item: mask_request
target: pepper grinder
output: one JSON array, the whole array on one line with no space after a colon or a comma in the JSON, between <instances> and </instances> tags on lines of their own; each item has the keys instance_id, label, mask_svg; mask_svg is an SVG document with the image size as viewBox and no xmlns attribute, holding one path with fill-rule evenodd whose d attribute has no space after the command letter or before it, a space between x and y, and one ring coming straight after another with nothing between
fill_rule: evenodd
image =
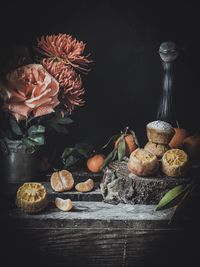
<instances>
[{"instance_id":1,"label":"pepper grinder","mask_svg":"<svg viewBox=\"0 0 200 267\"><path fill-rule=\"evenodd\" d=\"M178 49L176 44L175 43L171 41L167 41L162 43L159 48L159 54L161 58L164 73L163 84L163 88L162 95L157 114L157 119L160 120L172 123L172 97L173 77L173 63L177 57L178 55Z\"/></svg>"}]
</instances>

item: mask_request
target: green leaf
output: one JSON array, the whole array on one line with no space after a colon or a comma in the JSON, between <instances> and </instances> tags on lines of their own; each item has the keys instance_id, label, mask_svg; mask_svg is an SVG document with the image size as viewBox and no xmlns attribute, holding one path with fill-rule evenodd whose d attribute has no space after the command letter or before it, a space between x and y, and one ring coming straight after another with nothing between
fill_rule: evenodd
<instances>
[{"instance_id":1,"label":"green leaf","mask_svg":"<svg viewBox=\"0 0 200 267\"><path fill-rule=\"evenodd\" d=\"M118 160L120 161L125 157L126 153L126 144L124 135L123 134L120 138L117 150L118 152Z\"/></svg>"},{"instance_id":2,"label":"green leaf","mask_svg":"<svg viewBox=\"0 0 200 267\"><path fill-rule=\"evenodd\" d=\"M87 159L88 158L92 155L93 151L93 146L90 145L86 143L79 143L75 145L75 150L76 148L77 153L83 156Z\"/></svg>"},{"instance_id":3,"label":"green leaf","mask_svg":"<svg viewBox=\"0 0 200 267\"><path fill-rule=\"evenodd\" d=\"M35 125L31 126L28 130L28 136L31 136L37 134L41 134L45 133L45 127L41 125Z\"/></svg>"},{"instance_id":4,"label":"green leaf","mask_svg":"<svg viewBox=\"0 0 200 267\"><path fill-rule=\"evenodd\" d=\"M31 136L27 137L32 141L35 142L35 145L44 145L45 143L45 139L43 134L36 134L38 135L33 135L30 137Z\"/></svg>"},{"instance_id":5,"label":"green leaf","mask_svg":"<svg viewBox=\"0 0 200 267\"><path fill-rule=\"evenodd\" d=\"M105 149L110 143L115 142L115 141L119 135L113 135L109 140L101 149Z\"/></svg>"},{"instance_id":6,"label":"green leaf","mask_svg":"<svg viewBox=\"0 0 200 267\"><path fill-rule=\"evenodd\" d=\"M72 155L70 155L70 156L66 158L63 160L64 168L68 169L69 168L71 167L80 161L80 159L75 157Z\"/></svg>"},{"instance_id":7,"label":"green leaf","mask_svg":"<svg viewBox=\"0 0 200 267\"><path fill-rule=\"evenodd\" d=\"M160 201L156 208L156 210L160 210L175 206L174 201L188 190L191 186L191 184L186 184L188 185L183 184L175 187L166 193Z\"/></svg>"},{"instance_id":8,"label":"green leaf","mask_svg":"<svg viewBox=\"0 0 200 267\"><path fill-rule=\"evenodd\" d=\"M22 142L27 148L35 146L35 143L27 137L26 137L22 139Z\"/></svg>"},{"instance_id":9,"label":"green leaf","mask_svg":"<svg viewBox=\"0 0 200 267\"><path fill-rule=\"evenodd\" d=\"M45 141L44 135L42 134L38 134L36 135L32 135L31 137L29 136L22 139L23 144L27 146L27 147L36 146L44 145Z\"/></svg>"},{"instance_id":10,"label":"green leaf","mask_svg":"<svg viewBox=\"0 0 200 267\"><path fill-rule=\"evenodd\" d=\"M60 133L67 134L68 134L68 129L63 125L55 124L51 124L53 125L49 125L49 127Z\"/></svg>"},{"instance_id":11,"label":"green leaf","mask_svg":"<svg viewBox=\"0 0 200 267\"><path fill-rule=\"evenodd\" d=\"M135 141L135 143L138 147L139 149L140 147L140 145L136 135L134 131L129 129L129 130L133 137Z\"/></svg>"},{"instance_id":12,"label":"green leaf","mask_svg":"<svg viewBox=\"0 0 200 267\"><path fill-rule=\"evenodd\" d=\"M74 150L74 148L72 148L68 147L70 148L66 148L62 154L61 158L64 159L69 156L71 155Z\"/></svg>"},{"instance_id":13,"label":"green leaf","mask_svg":"<svg viewBox=\"0 0 200 267\"><path fill-rule=\"evenodd\" d=\"M102 169L106 167L109 163L115 159L117 155L117 148L115 148L112 152L108 154L108 155L104 161L103 166L102 164Z\"/></svg>"},{"instance_id":14,"label":"green leaf","mask_svg":"<svg viewBox=\"0 0 200 267\"><path fill-rule=\"evenodd\" d=\"M19 126L19 125L14 117L10 116L9 121L10 128L12 132L16 135L21 136L23 135L23 133L20 127Z\"/></svg>"},{"instance_id":15,"label":"green leaf","mask_svg":"<svg viewBox=\"0 0 200 267\"><path fill-rule=\"evenodd\" d=\"M66 125L73 123L73 120L67 117L68 118L57 118L55 121L55 123Z\"/></svg>"}]
</instances>

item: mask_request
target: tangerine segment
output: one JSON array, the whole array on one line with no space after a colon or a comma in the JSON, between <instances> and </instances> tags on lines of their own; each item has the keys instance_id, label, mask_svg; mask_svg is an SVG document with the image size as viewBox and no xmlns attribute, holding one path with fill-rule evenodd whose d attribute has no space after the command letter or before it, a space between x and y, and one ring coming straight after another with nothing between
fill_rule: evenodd
<instances>
[{"instance_id":1,"label":"tangerine segment","mask_svg":"<svg viewBox=\"0 0 200 267\"><path fill-rule=\"evenodd\" d=\"M94 181L91 179L89 179L84 182L78 183L75 187L77 191L82 192L88 192L92 190L93 190L94 186Z\"/></svg>"},{"instance_id":2,"label":"tangerine segment","mask_svg":"<svg viewBox=\"0 0 200 267\"><path fill-rule=\"evenodd\" d=\"M47 197L47 192L45 188L42 184L38 183L25 183L18 189L16 197L16 205L23 210L28 213L36 213L40 211L44 208L45 208L48 202Z\"/></svg>"},{"instance_id":3,"label":"tangerine segment","mask_svg":"<svg viewBox=\"0 0 200 267\"><path fill-rule=\"evenodd\" d=\"M57 197L55 200L55 204L57 208L63 211L69 211L73 208L73 204L71 200L69 199L64 199Z\"/></svg>"},{"instance_id":4,"label":"tangerine segment","mask_svg":"<svg viewBox=\"0 0 200 267\"><path fill-rule=\"evenodd\" d=\"M168 176L174 177L178 177L184 175L188 165L188 157L186 153L183 150L179 149L170 149L163 155L162 162L162 171Z\"/></svg>"}]
</instances>

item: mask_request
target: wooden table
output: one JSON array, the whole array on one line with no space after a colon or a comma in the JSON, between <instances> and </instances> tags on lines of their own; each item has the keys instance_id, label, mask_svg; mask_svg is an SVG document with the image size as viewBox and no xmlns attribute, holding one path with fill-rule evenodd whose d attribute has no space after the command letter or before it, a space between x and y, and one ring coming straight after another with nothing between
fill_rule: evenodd
<instances>
[{"instance_id":1,"label":"wooden table","mask_svg":"<svg viewBox=\"0 0 200 267\"><path fill-rule=\"evenodd\" d=\"M197 256L196 246L192 246L194 238L198 236L198 231L199 227L192 221L192 229L190 217L184 219L184 223L180 224L169 224L171 218L173 214L173 209L162 211L155 211L155 205L135 205L123 204L113 205L102 202L102 197L99 188L99 183L102 175L93 175L86 172L74 172L75 182L86 180L89 176L95 180L95 190L88 193L69 192L63 193L57 193L53 192L49 184L49 177L43 182L48 191L50 203L48 207L42 212L36 215L29 215L22 212L14 206L14 200L17 189L19 185L14 184L8 186L3 195L3 199L7 199L11 204L8 209L1 213L0 219L2 223L4 247L5 251L10 253L10 257L4 256L9 266L18 265L19 263L23 266L78 266L132 266L136 267L141 266L192 266L191 263ZM74 205L74 209L70 212L63 212L56 209L53 202L56 196L73 199Z\"/></svg>"}]
</instances>

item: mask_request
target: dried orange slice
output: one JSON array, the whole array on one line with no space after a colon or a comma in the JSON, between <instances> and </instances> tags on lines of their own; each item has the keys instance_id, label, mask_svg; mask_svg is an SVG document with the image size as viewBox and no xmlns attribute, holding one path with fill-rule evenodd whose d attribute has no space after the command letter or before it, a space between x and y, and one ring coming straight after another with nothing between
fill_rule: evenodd
<instances>
[{"instance_id":1,"label":"dried orange slice","mask_svg":"<svg viewBox=\"0 0 200 267\"><path fill-rule=\"evenodd\" d=\"M40 211L45 208L48 202L47 197L47 192L44 186L40 183L25 183L18 189L16 197L16 203L17 207L21 208L24 212L31 213L36 213Z\"/></svg>"},{"instance_id":2,"label":"dried orange slice","mask_svg":"<svg viewBox=\"0 0 200 267\"><path fill-rule=\"evenodd\" d=\"M162 171L168 176L174 177L178 177L184 175L187 169L188 165L188 157L186 153L183 150L179 149L171 149L166 152L165 153L162 158Z\"/></svg>"}]
</instances>

